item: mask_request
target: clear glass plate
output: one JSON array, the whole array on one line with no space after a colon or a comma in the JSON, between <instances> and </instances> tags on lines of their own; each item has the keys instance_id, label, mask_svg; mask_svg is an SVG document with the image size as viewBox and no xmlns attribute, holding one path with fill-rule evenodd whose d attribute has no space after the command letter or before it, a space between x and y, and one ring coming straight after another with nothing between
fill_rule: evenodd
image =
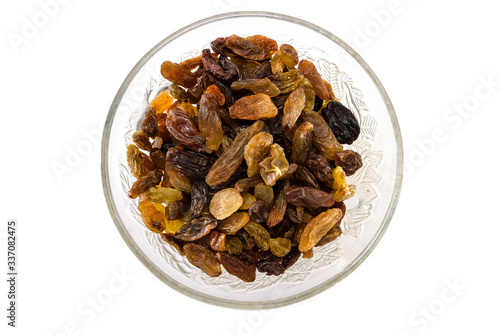
<instances>
[{"instance_id":1,"label":"clear glass plate","mask_svg":"<svg viewBox=\"0 0 500 335\"><path fill-rule=\"evenodd\" d=\"M371 69L355 51L336 36L313 24L293 17L268 12L235 12L210 17L192 24L172 34L149 51L132 70L120 88L111 106L104 129L102 148L102 177L105 196L112 217L120 233L131 250L150 271L169 286L193 298L216 305L244 309L257 309L278 307L294 303L324 291L350 274L370 253L377 244L388 226L396 206L401 186L403 157L401 137L396 116L388 95ZM170 84L160 73L160 65L164 60L180 61L200 54L215 38L232 35L246 36L261 34L274 39L280 44L289 43L297 49L301 59L305 58L314 62L324 79L331 83L336 97L353 111L361 124L361 135L352 148L362 154L364 167L347 181L357 186L357 195L348 201L348 210L342 226L344 234L334 242L314 249L313 259L301 259L281 276L267 276L259 272L254 283L246 283L225 272L217 278L211 278L192 265L174 249L160 240L159 236L146 229L137 210L137 200L128 199L127 193L134 180L127 165L126 149L153 97Z\"/></svg>"}]
</instances>

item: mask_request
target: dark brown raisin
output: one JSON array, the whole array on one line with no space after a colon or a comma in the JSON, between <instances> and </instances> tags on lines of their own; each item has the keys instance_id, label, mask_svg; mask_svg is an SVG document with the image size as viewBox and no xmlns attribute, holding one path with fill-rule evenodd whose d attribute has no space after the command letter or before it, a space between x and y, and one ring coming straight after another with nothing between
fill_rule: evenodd
<instances>
[{"instance_id":1,"label":"dark brown raisin","mask_svg":"<svg viewBox=\"0 0 500 335\"><path fill-rule=\"evenodd\" d=\"M217 226L217 222L215 219L207 217L199 217L201 218L196 218L185 224L175 233L175 238L185 241L193 241L198 239L209 234L210 230Z\"/></svg>"},{"instance_id":2,"label":"dark brown raisin","mask_svg":"<svg viewBox=\"0 0 500 335\"><path fill-rule=\"evenodd\" d=\"M139 195L145 192L150 188L160 183L163 174L160 170L155 170L149 172L145 175L139 178L132 186L128 194L130 198L135 199Z\"/></svg>"},{"instance_id":3,"label":"dark brown raisin","mask_svg":"<svg viewBox=\"0 0 500 335\"><path fill-rule=\"evenodd\" d=\"M334 203L334 198L332 194L321 191L313 188L305 187L292 187L294 188L289 188L286 194L287 202L292 205L312 208L325 207L331 207Z\"/></svg>"},{"instance_id":4,"label":"dark brown raisin","mask_svg":"<svg viewBox=\"0 0 500 335\"><path fill-rule=\"evenodd\" d=\"M166 155L166 159L169 165L179 172L180 172L191 178L196 179L204 179L209 171L211 167L214 162L213 158L205 156L205 155L193 152L183 151L176 148L170 148Z\"/></svg>"},{"instance_id":5,"label":"dark brown raisin","mask_svg":"<svg viewBox=\"0 0 500 335\"><path fill-rule=\"evenodd\" d=\"M252 221L261 223L267 221L270 211L269 206L266 202L259 200L252 204L248 210L248 213Z\"/></svg>"},{"instance_id":6,"label":"dark brown raisin","mask_svg":"<svg viewBox=\"0 0 500 335\"><path fill-rule=\"evenodd\" d=\"M192 185L191 194L191 210L194 215L199 215L206 206L207 208L208 202L209 190L208 186L204 181L200 180L196 180Z\"/></svg>"},{"instance_id":7,"label":"dark brown raisin","mask_svg":"<svg viewBox=\"0 0 500 335\"><path fill-rule=\"evenodd\" d=\"M143 121L141 125L141 131L147 135L148 136L153 138L157 135L158 129L158 122L156 117L156 113L153 109L149 109L146 113L144 117Z\"/></svg>"},{"instance_id":8,"label":"dark brown raisin","mask_svg":"<svg viewBox=\"0 0 500 335\"><path fill-rule=\"evenodd\" d=\"M219 252L215 255L224 268L231 274L237 277L246 282L253 282L256 277L256 269L255 265L248 264L248 263L241 260L237 257L228 253L221 253Z\"/></svg>"},{"instance_id":9,"label":"dark brown raisin","mask_svg":"<svg viewBox=\"0 0 500 335\"><path fill-rule=\"evenodd\" d=\"M351 144L359 137L360 131L360 126L358 121L352 112L338 101L331 101L326 107L322 109L321 114L339 142L342 144Z\"/></svg>"},{"instance_id":10,"label":"dark brown raisin","mask_svg":"<svg viewBox=\"0 0 500 335\"><path fill-rule=\"evenodd\" d=\"M348 176L352 175L363 166L362 159L360 154L354 151L350 150L345 150L342 152L338 152L335 156L335 166L341 166L347 177Z\"/></svg>"}]
</instances>

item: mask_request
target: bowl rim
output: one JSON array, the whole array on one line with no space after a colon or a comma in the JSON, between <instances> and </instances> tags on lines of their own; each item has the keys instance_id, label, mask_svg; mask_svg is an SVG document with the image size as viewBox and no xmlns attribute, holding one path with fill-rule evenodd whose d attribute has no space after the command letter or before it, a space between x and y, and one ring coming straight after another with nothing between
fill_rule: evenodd
<instances>
[{"instance_id":1,"label":"bowl rim","mask_svg":"<svg viewBox=\"0 0 500 335\"><path fill-rule=\"evenodd\" d=\"M167 285L179 292L197 300L214 305L228 308L249 310L274 308L286 306L309 298L322 292L339 282L355 270L367 257L371 253L386 231L392 218L399 199L403 176L403 147L399 124L393 106L387 93L377 76L359 54L341 39L324 29L307 21L287 15L262 11L235 11L211 16L192 23L176 31L161 41L145 54L128 74L117 93L110 107L104 126L101 150L101 173L103 189L108 208L115 225L126 244L145 267L159 279ZM148 60L167 44L187 32L199 27L215 22L240 17L261 17L285 21L304 26L328 38L348 52L361 66L373 82L383 99L389 113L396 141L397 150L396 154L397 160L394 188L390 204L381 225L370 242L354 260L346 266L345 270L311 289L289 297L266 301L251 301L245 302L215 297L192 289L180 283L167 275L150 260L135 242L123 223L114 203L109 179L108 162L109 138L110 132L117 109L129 85Z\"/></svg>"}]
</instances>

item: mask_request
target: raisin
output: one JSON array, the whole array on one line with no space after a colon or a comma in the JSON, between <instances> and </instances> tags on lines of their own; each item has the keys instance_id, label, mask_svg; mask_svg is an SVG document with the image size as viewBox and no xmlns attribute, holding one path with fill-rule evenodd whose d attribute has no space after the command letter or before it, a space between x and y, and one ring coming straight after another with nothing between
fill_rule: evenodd
<instances>
[{"instance_id":1,"label":"raisin","mask_svg":"<svg viewBox=\"0 0 500 335\"><path fill-rule=\"evenodd\" d=\"M202 66L202 55L187 59L181 62L180 65L190 70L193 70L201 66Z\"/></svg>"},{"instance_id":2,"label":"raisin","mask_svg":"<svg viewBox=\"0 0 500 335\"><path fill-rule=\"evenodd\" d=\"M334 97L330 96L328 89L313 63L310 61L303 59L298 63L298 68L303 75L309 80L313 87L316 93L320 98L324 100L329 99L334 99Z\"/></svg>"},{"instance_id":3,"label":"raisin","mask_svg":"<svg viewBox=\"0 0 500 335\"><path fill-rule=\"evenodd\" d=\"M238 168L244 159L243 155L245 146L251 138L262 130L264 126L263 121L256 121L252 126L248 127L236 136L232 144L218 159L211 168L206 177L206 181L208 185L213 186L217 185L229 179L229 178Z\"/></svg>"},{"instance_id":4,"label":"raisin","mask_svg":"<svg viewBox=\"0 0 500 335\"><path fill-rule=\"evenodd\" d=\"M251 60L247 59L237 56L233 57L231 57L231 60L238 68L240 80L249 78L250 75L255 68L261 64L261 63Z\"/></svg>"},{"instance_id":5,"label":"raisin","mask_svg":"<svg viewBox=\"0 0 500 335\"><path fill-rule=\"evenodd\" d=\"M133 176L139 178L146 174L150 171L156 170L156 168L150 157L140 151L138 147L132 144L130 144L127 149L127 162Z\"/></svg>"},{"instance_id":6,"label":"raisin","mask_svg":"<svg viewBox=\"0 0 500 335\"><path fill-rule=\"evenodd\" d=\"M249 74L248 78L251 79L263 79L271 75L272 75L272 70L271 63L268 61L264 61L266 62L263 62L253 69L253 71Z\"/></svg>"},{"instance_id":7,"label":"raisin","mask_svg":"<svg viewBox=\"0 0 500 335\"><path fill-rule=\"evenodd\" d=\"M304 91L305 95L305 102L304 109L312 110L314 107L317 95L316 94L310 82L305 78L304 77L302 87Z\"/></svg>"},{"instance_id":8,"label":"raisin","mask_svg":"<svg viewBox=\"0 0 500 335\"><path fill-rule=\"evenodd\" d=\"M205 137L199 132L198 128L192 118L184 112L179 108L175 108L169 112L167 119L167 128L171 135L178 141L187 147L195 151L199 152L203 152L210 153L211 151L206 147L205 142Z\"/></svg>"},{"instance_id":9,"label":"raisin","mask_svg":"<svg viewBox=\"0 0 500 335\"><path fill-rule=\"evenodd\" d=\"M248 213L252 221L261 223L267 221L270 211L269 206L267 203L261 200L258 200L252 204L248 210Z\"/></svg>"},{"instance_id":10,"label":"raisin","mask_svg":"<svg viewBox=\"0 0 500 335\"><path fill-rule=\"evenodd\" d=\"M140 202L138 206L139 211L141 215L141 217L147 228L156 233L161 233L165 228L165 216L162 212L158 210L156 206L150 201L145 200Z\"/></svg>"},{"instance_id":11,"label":"raisin","mask_svg":"<svg viewBox=\"0 0 500 335\"><path fill-rule=\"evenodd\" d=\"M257 120L265 118L271 118L277 115L277 109L273 103L268 95L261 93L253 95L245 96L237 100L229 109L229 113L232 118L248 120Z\"/></svg>"},{"instance_id":12,"label":"raisin","mask_svg":"<svg viewBox=\"0 0 500 335\"><path fill-rule=\"evenodd\" d=\"M221 269L220 264L213 254L210 250L202 246L190 243L185 245L183 249L187 258L190 263L199 268L211 277L217 277L222 273Z\"/></svg>"},{"instance_id":13,"label":"raisin","mask_svg":"<svg viewBox=\"0 0 500 335\"><path fill-rule=\"evenodd\" d=\"M344 184L341 188L335 191L333 195L336 202L341 202L346 200L350 198L355 195L356 190L356 186L352 185Z\"/></svg>"},{"instance_id":14,"label":"raisin","mask_svg":"<svg viewBox=\"0 0 500 335\"><path fill-rule=\"evenodd\" d=\"M228 253L223 253L217 252L216 256L219 261L226 270L226 271L235 276L246 282L253 282L256 277L256 267L246 263L239 259L235 256Z\"/></svg>"},{"instance_id":15,"label":"raisin","mask_svg":"<svg viewBox=\"0 0 500 335\"><path fill-rule=\"evenodd\" d=\"M148 136L153 138L157 135L158 129L158 122L157 120L155 111L153 109L149 109L146 113L144 117L143 121L141 125L141 131L147 135Z\"/></svg>"},{"instance_id":16,"label":"raisin","mask_svg":"<svg viewBox=\"0 0 500 335\"><path fill-rule=\"evenodd\" d=\"M308 110L303 110L302 115L304 121L309 122L313 124L313 142L316 147L320 152L323 155L328 159L333 160L337 152L343 151L341 144L337 140L334 134L326 122L320 114L316 112Z\"/></svg>"},{"instance_id":17,"label":"raisin","mask_svg":"<svg viewBox=\"0 0 500 335\"><path fill-rule=\"evenodd\" d=\"M264 36L258 35L247 38L243 38L236 35L231 35L226 41L226 46L230 49L236 54L242 57L254 60L261 61L270 58L277 49L277 44L275 41L268 38Z\"/></svg>"},{"instance_id":18,"label":"raisin","mask_svg":"<svg viewBox=\"0 0 500 335\"><path fill-rule=\"evenodd\" d=\"M322 246L327 244L333 241L342 235L342 230L340 226L340 220L339 223L335 224L327 233L324 237L322 237L320 241L315 245L318 246Z\"/></svg>"},{"instance_id":19,"label":"raisin","mask_svg":"<svg viewBox=\"0 0 500 335\"><path fill-rule=\"evenodd\" d=\"M166 233L162 233L161 235L161 239L168 244L172 246L182 255L184 255L183 246L184 246L184 242L181 241L176 239L174 235L175 234Z\"/></svg>"},{"instance_id":20,"label":"raisin","mask_svg":"<svg viewBox=\"0 0 500 335\"><path fill-rule=\"evenodd\" d=\"M150 171L145 175L139 178L132 186L128 194L129 198L135 199L139 195L145 192L150 188L160 183L162 175L162 172L157 170L153 170L155 171Z\"/></svg>"},{"instance_id":21,"label":"raisin","mask_svg":"<svg viewBox=\"0 0 500 335\"><path fill-rule=\"evenodd\" d=\"M228 253L233 255L237 255L241 254L243 250L243 246L242 242L239 238L234 236L230 236L227 240L227 251Z\"/></svg>"},{"instance_id":22,"label":"raisin","mask_svg":"<svg viewBox=\"0 0 500 335\"><path fill-rule=\"evenodd\" d=\"M248 213L244 212L236 212L221 221L217 226L217 230L224 233L228 235L233 235L242 228L248 223L250 219Z\"/></svg>"},{"instance_id":23,"label":"raisin","mask_svg":"<svg viewBox=\"0 0 500 335\"><path fill-rule=\"evenodd\" d=\"M331 172L331 168L329 164L328 159L321 155L311 154L307 161L307 165L310 171L312 172L319 182L328 186L331 185L332 181Z\"/></svg>"},{"instance_id":24,"label":"raisin","mask_svg":"<svg viewBox=\"0 0 500 335\"><path fill-rule=\"evenodd\" d=\"M270 147L270 156L266 158L259 164L260 168L260 172L263 179L267 185L274 186L277 180L283 176L287 172L289 168L289 164L286 158L283 148L278 144L272 144Z\"/></svg>"},{"instance_id":25,"label":"raisin","mask_svg":"<svg viewBox=\"0 0 500 335\"><path fill-rule=\"evenodd\" d=\"M166 206L165 215L167 220L177 220L183 217L186 207L186 203L188 199L188 197L183 196L183 198L184 199L173 202L168 203Z\"/></svg>"},{"instance_id":26,"label":"raisin","mask_svg":"<svg viewBox=\"0 0 500 335\"><path fill-rule=\"evenodd\" d=\"M223 132L221 120L219 116L218 110L220 107L218 99L210 94L207 93L203 94L199 103L198 119L198 123L201 134L205 137L207 148L213 151L217 151L222 143L223 136Z\"/></svg>"},{"instance_id":27,"label":"raisin","mask_svg":"<svg viewBox=\"0 0 500 335\"><path fill-rule=\"evenodd\" d=\"M214 161L213 158L205 156L205 155L193 152L183 151L176 148L170 148L166 155L166 160L171 167L179 172L180 172L191 178L196 179L202 179L206 177Z\"/></svg>"},{"instance_id":28,"label":"raisin","mask_svg":"<svg viewBox=\"0 0 500 335\"><path fill-rule=\"evenodd\" d=\"M287 205L286 194L290 184L289 180L284 180L286 181L281 182L280 190L271 210L267 220L267 227L273 227L280 223L283 219L287 209Z\"/></svg>"},{"instance_id":29,"label":"raisin","mask_svg":"<svg viewBox=\"0 0 500 335\"><path fill-rule=\"evenodd\" d=\"M282 259L271 254L267 254L260 259L258 261L256 267L257 265L257 270L260 272L266 273L266 275L273 275L277 276L283 274L285 270L285 268L283 264L282 263Z\"/></svg>"},{"instance_id":30,"label":"raisin","mask_svg":"<svg viewBox=\"0 0 500 335\"><path fill-rule=\"evenodd\" d=\"M287 238L274 238L269 240L269 244L271 253L275 256L279 257L283 257L289 253L291 249L292 245L291 240Z\"/></svg>"},{"instance_id":31,"label":"raisin","mask_svg":"<svg viewBox=\"0 0 500 335\"><path fill-rule=\"evenodd\" d=\"M359 137L360 131L360 126L358 121L352 112L338 101L330 101L326 107L321 110L321 113L326 122L339 142L343 144L351 144Z\"/></svg>"},{"instance_id":32,"label":"raisin","mask_svg":"<svg viewBox=\"0 0 500 335\"><path fill-rule=\"evenodd\" d=\"M173 98L180 100L186 100L188 99L188 95L186 91L186 90L179 86L174 84L173 84L169 86L168 89Z\"/></svg>"},{"instance_id":33,"label":"raisin","mask_svg":"<svg viewBox=\"0 0 500 335\"><path fill-rule=\"evenodd\" d=\"M283 114L282 112L278 112L278 114L273 118L268 121L268 125L270 130L270 134L274 137L274 142L284 146L284 141L282 125Z\"/></svg>"},{"instance_id":34,"label":"raisin","mask_svg":"<svg viewBox=\"0 0 500 335\"><path fill-rule=\"evenodd\" d=\"M150 140L148 135L141 131L137 131L139 132L135 132L132 136L132 139L137 146L141 149L148 151L151 151L152 147Z\"/></svg>"},{"instance_id":35,"label":"raisin","mask_svg":"<svg viewBox=\"0 0 500 335\"><path fill-rule=\"evenodd\" d=\"M173 103L173 99L170 94L169 91L162 91L152 100L150 104L150 108L154 110L157 114L165 112L171 105Z\"/></svg>"},{"instance_id":36,"label":"raisin","mask_svg":"<svg viewBox=\"0 0 500 335\"><path fill-rule=\"evenodd\" d=\"M315 98L315 100L313 110L317 112L319 112L321 109L324 103L325 102L316 95Z\"/></svg>"},{"instance_id":37,"label":"raisin","mask_svg":"<svg viewBox=\"0 0 500 335\"><path fill-rule=\"evenodd\" d=\"M285 270L289 268L291 266L297 261L301 254L299 250L295 247L291 249L291 250L288 254L283 257L282 263L285 268Z\"/></svg>"},{"instance_id":38,"label":"raisin","mask_svg":"<svg viewBox=\"0 0 500 335\"><path fill-rule=\"evenodd\" d=\"M162 170L165 168L166 160L166 155L160 150L156 150L152 152L151 151L150 157L152 161L157 169Z\"/></svg>"},{"instance_id":39,"label":"raisin","mask_svg":"<svg viewBox=\"0 0 500 335\"><path fill-rule=\"evenodd\" d=\"M341 210L337 208L333 208L321 213L309 222L305 227L300 235L299 251L305 252L311 249L320 241L322 237L326 235L329 230L340 220L342 214Z\"/></svg>"},{"instance_id":40,"label":"raisin","mask_svg":"<svg viewBox=\"0 0 500 335\"><path fill-rule=\"evenodd\" d=\"M279 88L267 78L262 79L245 79L233 82L231 85L231 88L238 91L243 89L248 90L255 94L262 93L267 95L272 98L278 96L280 92Z\"/></svg>"},{"instance_id":41,"label":"raisin","mask_svg":"<svg viewBox=\"0 0 500 335\"><path fill-rule=\"evenodd\" d=\"M218 220L222 220L228 217L235 212L236 212L243 202L243 199L240 194L236 189L232 188L226 188L216 193L213 197L210 203L210 213Z\"/></svg>"},{"instance_id":42,"label":"raisin","mask_svg":"<svg viewBox=\"0 0 500 335\"><path fill-rule=\"evenodd\" d=\"M243 250L248 250L252 249L255 245L256 243L254 238L247 233L244 229L240 229L235 235L237 237L241 240Z\"/></svg>"},{"instance_id":43,"label":"raisin","mask_svg":"<svg viewBox=\"0 0 500 335\"><path fill-rule=\"evenodd\" d=\"M213 51L221 55L223 55L229 57L234 57L237 55L236 54L232 52L233 51L226 46L227 41L227 37L223 38L218 38L215 40L211 42L211 47Z\"/></svg>"},{"instance_id":44,"label":"raisin","mask_svg":"<svg viewBox=\"0 0 500 335\"><path fill-rule=\"evenodd\" d=\"M295 174L295 178L298 180L303 181L308 185L313 188L320 189L320 186L317 179L316 178L308 169L302 166L298 166L297 170Z\"/></svg>"},{"instance_id":45,"label":"raisin","mask_svg":"<svg viewBox=\"0 0 500 335\"><path fill-rule=\"evenodd\" d=\"M292 69L298 64L299 60L298 54L295 48L292 46L288 44L282 44L280 47L283 63L285 64L287 68Z\"/></svg>"},{"instance_id":46,"label":"raisin","mask_svg":"<svg viewBox=\"0 0 500 335\"><path fill-rule=\"evenodd\" d=\"M359 169L363 166L362 159L360 154L354 151L350 150L346 150L337 153L334 160L336 166L342 167L342 168L347 176L351 176Z\"/></svg>"},{"instance_id":47,"label":"raisin","mask_svg":"<svg viewBox=\"0 0 500 335\"><path fill-rule=\"evenodd\" d=\"M294 163L293 163L289 165L289 169L287 171L283 176L279 178L279 180L283 180L288 179L293 177L298 167L298 165Z\"/></svg>"},{"instance_id":48,"label":"raisin","mask_svg":"<svg viewBox=\"0 0 500 335\"><path fill-rule=\"evenodd\" d=\"M212 250L216 251L223 252L227 251L227 235L224 233L214 230L212 230L209 235L210 241L210 246Z\"/></svg>"},{"instance_id":49,"label":"raisin","mask_svg":"<svg viewBox=\"0 0 500 335\"><path fill-rule=\"evenodd\" d=\"M279 73L270 77L271 81L280 89L281 94L283 94L291 92L298 87L302 85L304 77L297 69L295 69L279 74Z\"/></svg>"},{"instance_id":50,"label":"raisin","mask_svg":"<svg viewBox=\"0 0 500 335\"><path fill-rule=\"evenodd\" d=\"M346 184L346 177L345 173L341 167L337 166L336 168L332 170L332 177L333 181L332 183L332 187L334 190L338 190L345 186Z\"/></svg>"},{"instance_id":51,"label":"raisin","mask_svg":"<svg viewBox=\"0 0 500 335\"><path fill-rule=\"evenodd\" d=\"M228 81L238 75L238 72L236 66L232 67L227 70L222 67L212 56L208 48L202 51L202 59L203 65L207 71L209 71L217 78L221 80Z\"/></svg>"},{"instance_id":52,"label":"raisin","mask_svg":"<svg viewBox=\"0 0 500 335\"><path fill-rule=\"evenodd\" d=\"M284 112L283 121L282 119L283 128L288 130L292 129L300 115L305 106L305 102L306 98L304 90L302 87L298 87L290 93L284 105L283 114Z\"/></svg>"},{"instance_id":53,"label":"raisin","mask_svg":"<svg viewBox=\"0 0 500 335\"><path fill-rule=\"evenodd\" d=\"M254 191L254 195L257 200L262 200L266 202L267 202L270 207L273 205L274 201L274 192L272 187L268 185L256 185Z\"/></svg>"},{"instance_id":54,"label":"raisin","mask_svg":"<svg viewBox=\"0 0 500 335\"><path fill-rule=\"evenodd\" d=\"M308 122L303 122L295 129L292 145L292 161L298 164L305 164L307 160L308 156L311 151L312 147L313 133L313 125Z\"/></svg>"},{"instance_id":55,"label":"raisin","mask_svg":"<svg viewBox=\"0 0 500 335\"><path fill-rule=\"evenodd\" d=\"M220 90L216 85L211 85L206 89L205 93L212 95L217 101L220 106L223 106L225 103L225 97Z\"/></svg>"},{"instance_id":56,"label":"raisin","mask_svg":"<svg viewBox=\"0 0 500 335\"><path fill-rule=\"evenodd\" d=\"M235 183L234 187L240 192L245 192L261 183L262 179L259 174L258 176L254 177L246 178L240 180Z\"/></svg>"},{"instance_id":57,"label":"raisin","mask_svg":"<svg viewBox=\"0 0 500 335\"><path fill-rule=\"evenodd\" d=\"M168 177L170 185L175 188L183 192L190 193L192 188L192 184L190 179L188 177L181 173L174 170L167 170L166 173Z\"/></svg>"},{"instance_id":58,"label":"raisin","mask_svg":"<svg viewBox=\"0 0 500 335\"><path fill-rule=\"evenodd\" d=\"M281 51L279 49L278 51L274 53L271 59L271 69L273 74L282 73L284 70L285 65L284 64Z\"/></svg>"},{"instance_id":59,"label":"raisin","mask_svg":"<svg viewBox=\"0 0 500 335\"><path fill-rule=\"evenodd\" d=\"M256 198L251 194L247 192L243 192L245 193L241 193L242 199L243 197L243 202L239 209L240 210L248 210L253 203L256 202Z\"/></svg>"},{"instance_id":60,"label":"raisin","mask_svg":"<svg viewBox=\"0 0 500 335\"><path fill-rule=\"evenodd\" d=\"M185 87L186 88L190 88L196 85L197 81L196 75L191 72L188 68L179 64L168 61L164 61L161 66L161 73L164 78L172 82L173 84Z\"/></svg>"},{"instance_id":61,"label":"raisin","mask_svg":"<svg viewBox=\"0 0 500 335\"><path fill-rule=\"evenodd\" d=\"M177 201L182 199L182 192L178 190L172 188L158 187L160 188L152 187L147 191L147 197L150 201L158 203L167 203Z\"/></svg>"},{"instance_id":62,"label":"raisin","mask_svg":"<svg viewBox=\"0 0 500 335\"><path fill-rule=\"evenodd\" d=\"M217 226L217 221L212 218L208 217L200 217L196 218L185 224L175 233L175 237L183 241L193 241L201 238L202 237L207 235L211 230Z\"/></svg>"},{"instance_id":63,"label":"raisin","mask_svg":"<svg viewBox=\"0 0 500 335\"><path fill-rule=\"evenodd\" d=\"M167 233L174 234L184 225L184 222L179 219L175 220L166 220L165 232Z\"/></svg>"},{"instance_id":64,"label":"raisin","mask_svg":"<svg viewBox=\"0 0 500 335\"><path fill-rule=\"evenodd\" d=\"M255 239L256 244L261 250L265 251L269 250L269 241L271 237L268 231L261 225L252 221L250 221L243 227L245 231Z\"/></svg>"},{"instance_id":65,"label":"raisin","mask_svg":"<svg viewBox=\"0 0 500 335\"><path fill-rule=\"evenodd\" d=\"M153 141L152 145L152 149L161 149L162 147L163 142L163 138L160 136L156 136ZM163 169L164 165L163 165L162 169Z\"/></svg>"},{"instance_id":66,"label":"raisin","mask_svg":"<svg viewBox=\"0 0 500 335\"><path fill-rule=\"evenodd\" d=\"M208 203L208 199L209 191L208 185L204 181L200 180L195 180L192 186L191 193L191 203L190 208L194 215L199 215Z\"/></svg>"},{"instance_id":67,"label":"raisin","mask_svg":"<svg viewBox=\"0 0 500 335\"><path fill-rule=\"evenodd\" d=\"M273 142L273 136L265 132L261 132L252 137L252 138L245 147L244 152L244 157L246 161L247 165L247 174L249 177L253 177L259 174L260 170L259 164L266 158L270 151L270 148Z\"/></svg>"},{"instance_id":68,"label":"raisin","mask_svg":"<svg viewBox=\"0 0 500 335\"><path fill-rule=\"evenodd\" d=\"M288 189L286 194L287 202L292 205L312 208L327 207L331 207L334 203L334 195L313 188L307 187L293 187Z\"/></svg>"}]
</instances>

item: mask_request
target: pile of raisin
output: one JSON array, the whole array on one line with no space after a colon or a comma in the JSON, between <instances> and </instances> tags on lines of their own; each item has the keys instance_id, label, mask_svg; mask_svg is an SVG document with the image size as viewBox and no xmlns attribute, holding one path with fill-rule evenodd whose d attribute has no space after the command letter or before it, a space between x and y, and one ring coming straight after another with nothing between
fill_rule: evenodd
<instances>
[{"instance_id":1,"label":"pile of raisin","mask_svg":"<svg viewBox=\"0 0 500 335\"><path fill-rule=\"evenodd\" d=\"M171 245L194 265L212 277L220 276L222 269L246 282L255 281L257 271L272 275L280 275L301 257L312 258L314 246L322 246L338 238L342 233L340 224L346 209L344 201L354 195L356 187L346 183L346 177L355 173L362 165L361 156L356 152L343 149L342 144L351 144L359 137L360 125L352 112L335 98L331 85L322 79L312 61L300 60L294 47L287 44L278 45L274 40L261 35L242 37L234 35L211 41L211 50L206 49L197 57L178 63L166 61L161 65L161 74L172 84L153 99L138 131L132 137L134 143L128 146L127 157L131 173L137 179L129 191L129 198L140 200L138 208L147 228L160 235L163 241Z\"/></svg>"}]
</instances>

